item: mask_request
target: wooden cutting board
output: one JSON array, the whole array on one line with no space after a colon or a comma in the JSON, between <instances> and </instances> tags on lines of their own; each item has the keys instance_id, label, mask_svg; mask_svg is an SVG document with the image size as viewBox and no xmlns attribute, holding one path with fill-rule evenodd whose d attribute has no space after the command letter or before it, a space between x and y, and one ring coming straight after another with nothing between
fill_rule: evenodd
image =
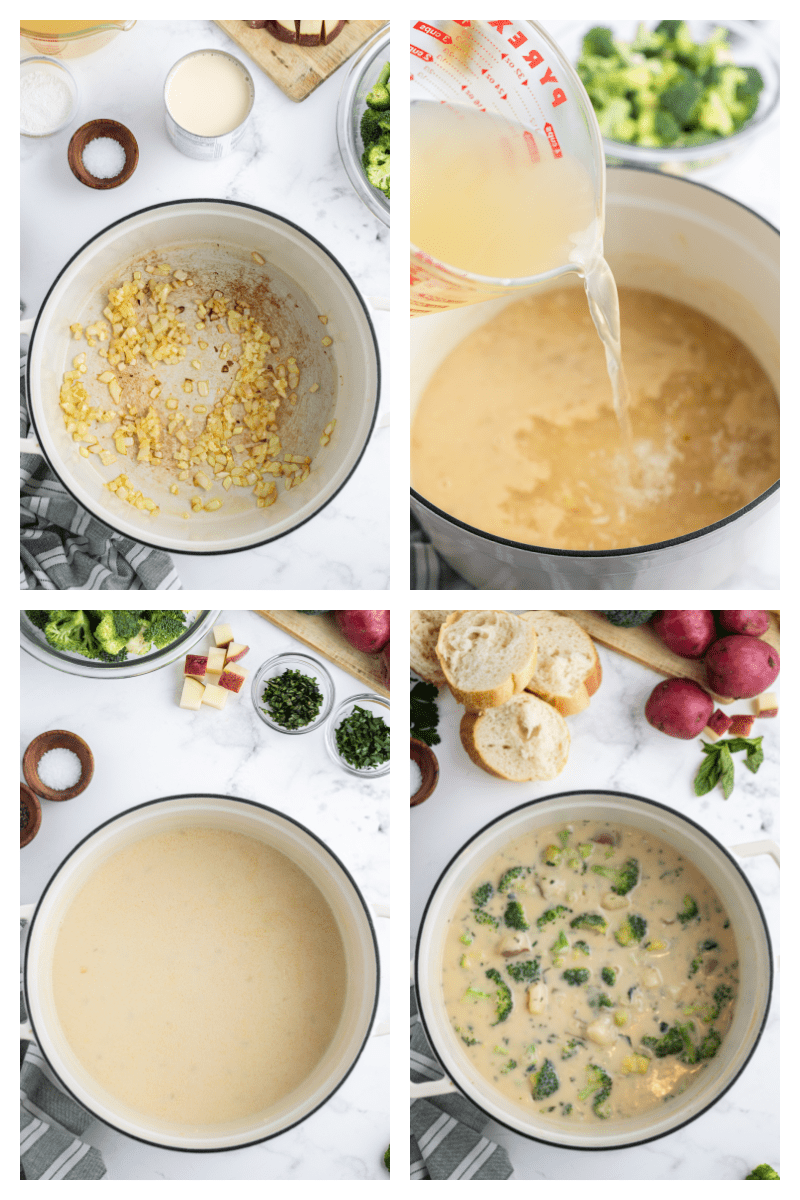
<instances>
[{"instance_id":1,"label":"wooden cutting board","mask_svg":"<svg viewBox=\"0 0 800 1200\"><path fill-rule=\"evenodd\" d=\"M680 657L666 648L650 625L645 625L634 628L621 628L613 625L597 612L578 610L559 610L566 616L572 617L594 640L667 677L677 677L690 678L708 690L703 661ZM761 638L780 651L778 614L770 613L770 628ZM730 698L715 696L720 703L732 703Z\"/></svg>"},{"instance_id":2,"label":"wooden cutting board","mask_svg":"<svg viewBox=\"0 0 800 1200\"><path fill-rule=\"evenodd\" d=\"M309 615L290 610L255 610L263 617L356 678L371 690L389 699L390 693L383 680L380 656L360 652L349 644L338 629L333 614Z\"/></svg>"},{"instance_id":3,"label":"wooden cutting board","mask_svg":"<svg viewBox=\"0 0 800 1200\"><path fill-rule=\"evenodd\" d=\"M360 48L377 31L389 23L385 20L348 21L341 33L327 46L309 47L280 42L263 29L252 29L243 20L215 21L239 47L243 49L274 83L291 99L298 102L303 100Z\"/></svg>"}]
</instances>

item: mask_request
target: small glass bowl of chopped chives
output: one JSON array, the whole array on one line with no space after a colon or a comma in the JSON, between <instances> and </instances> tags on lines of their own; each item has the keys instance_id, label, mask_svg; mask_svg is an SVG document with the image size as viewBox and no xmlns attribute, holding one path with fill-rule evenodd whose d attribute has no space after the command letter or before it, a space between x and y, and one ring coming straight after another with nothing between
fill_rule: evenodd
<instances>
[{"instance_id":1,"label":"small glass bowl of chopped chives","mask_svg":"<svg viewBox=\"0 0 800 1200\"><path fill-rule=\"evenodd\" d=\"M389 747L390 701L373 693L364 693L349 697L338 705L326 728L326 743L330 756L343 769L354 776L374 778L387 774L390 770Z\"/></svg>"},{"instance_id":2,"label":"small glass bowl of chopped chives","mask_svg":"<svg viewBox=\"0 0 800 1200\"><path fill-rule=\"evenodd\" d=\"M294 735L308 733L320 727L330 715L335 699L335 690L330 674L320 662L311 656L295 652L285 652L269 659L259 668L252 681L251 696L256 713L264 723L280 733Z\"/></svg>"}]
</instances>

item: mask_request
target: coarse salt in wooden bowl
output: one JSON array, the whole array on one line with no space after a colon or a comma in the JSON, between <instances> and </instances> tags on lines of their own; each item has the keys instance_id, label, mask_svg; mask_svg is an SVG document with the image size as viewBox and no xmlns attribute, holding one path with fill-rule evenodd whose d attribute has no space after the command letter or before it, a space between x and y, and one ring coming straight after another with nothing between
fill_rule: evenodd
<instances>
[{"instance_id":1,"label":"coarse salt in wooden bowl","mask_svg":"<svg viewBox=\"0 0 800 1200\"><path fill-rule=\"evenodd\" d=\"M410 803L412 807L421 804L430 796L437 786L439 775L438 760L433 750L425 743L418 739L411 737L410 742L410 758L419 766L422 776L422 781L417 791L411 796Z\"/></svg>"},{"instance_id":2,"label":"coarse salt in wooden bowl","mask_svg":"<svg viewBox=\"0 0 800 1200\"><path fill-rule=\"evenodd\" d=\"M128 180L136 169L139 156L138 144L132 132L120 123L109 119L96 119L83 125L73 135L68 146L68 163L75 177L83 184L94 189L103 190L117 187ZM125 162L123 167L116 175L105 178L96 177L89 172L83 163L83 153L87 145L95 139L110 138L120 145L125 155Z\"/></svg>"},{"instance_id":3,"label":"coarse salt in wooden bowl","mask_svg":"<svg viewBox=\"0 0 800 1200\"><path fill-rule=\"evenodd\" d=\"M23 757L23 772L26 782L36 795L51 801L63 801L71 799L83 792L92 779L94 770L94 761L92 753L86 742L76 734L63 730L53 730L38 735L27 748ZM44 783L39 775L38 769L40 761L47 752L54 749L67 749L76 755L80 763L81 773L76 783L66 789L60 790L51 787Z\"/></svg>"}]
</instances>

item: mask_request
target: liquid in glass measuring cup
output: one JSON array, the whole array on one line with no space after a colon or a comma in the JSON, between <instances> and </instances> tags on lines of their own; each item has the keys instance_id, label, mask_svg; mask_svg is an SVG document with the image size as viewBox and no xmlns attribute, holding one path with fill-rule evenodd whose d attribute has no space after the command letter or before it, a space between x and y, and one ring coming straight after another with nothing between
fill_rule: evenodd
<instances>
[{"instance_id":1,"label":"liquid in glass measuring cup","mask_svg":"<svg viewBox=\"0 0 800 1200\"><path fill-rule=\"evenodd\" d=\"M526 21L418 21L411 28L411 314L418 315L479 302L577 270L586 275L595 259L602 256L605 174L602 141L591 103L572 67L541 25Z\"/></svg>"}]
</instances>

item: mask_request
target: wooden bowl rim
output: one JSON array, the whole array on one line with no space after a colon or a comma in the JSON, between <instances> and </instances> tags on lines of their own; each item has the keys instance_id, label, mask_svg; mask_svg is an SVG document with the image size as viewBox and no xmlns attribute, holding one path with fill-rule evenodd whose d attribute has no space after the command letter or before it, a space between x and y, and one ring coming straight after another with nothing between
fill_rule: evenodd
<instances>
[{"instance_id":1,"label":"wooden bowl rim","mask_svg":"<svg viewBox=\"0 0 800 1200\"><path fill-rule=\"evenodd\" d=\"M21 797L28 809L30 816L29 822L25 829L20 831L20 849L29 844L37 834L41 826L42 812L40 801L31 788L21 781L20 783Z\"/></svg>"},{"instance_id":2,"label":"wooden bowl rim","mask_svg":"<svg viewBox=\"0 0 800 1200\"><path fill-rule=\"evenodd\" d=\"M108 118L96 118L84 124L73 134L68 147L68 162L73 174L83 184L97 190L105 190L119 186L130 178L138 165L139 154L138 143L132 131L119 122ZM91 175L83 164L82 153L88 143L100 137L108 137L114 140L123 148L126 157L124 166L118 175L105 179L99 179Z\"/></svg>"},{"instance_id":3,"label":"wooden bowl rim","mask_svg":"<svg viewBox=\"0 0 800 1200\"><path fill-rule=\"evenodd\" d=\"M422 773L422 782L419 788L409 801L412 807L419 805L429 798L437 786L439 777L439 768L438 759L433 749L421 740L410 737L410 757L417 763Z\"/></svg>"},{"instance_id":4,"label":"wooden bowl rim","mask_svg":"<svg viewBox=\"0 0 800 1200\"><path fill-rule=\"evenodd\" d=\"M70 800L84 791L91 781L94 770L94 759L90 746L78 735L68 730L50 730L37 735L26 748L23 757L23 773L27 784L37 796L55 802ZM81 763L81 774L76 784L62 791L51 788L40 779L38 772L38 764L45 752L56 748L66 748L75 753Z\"/></svg>"}]
</instances>

